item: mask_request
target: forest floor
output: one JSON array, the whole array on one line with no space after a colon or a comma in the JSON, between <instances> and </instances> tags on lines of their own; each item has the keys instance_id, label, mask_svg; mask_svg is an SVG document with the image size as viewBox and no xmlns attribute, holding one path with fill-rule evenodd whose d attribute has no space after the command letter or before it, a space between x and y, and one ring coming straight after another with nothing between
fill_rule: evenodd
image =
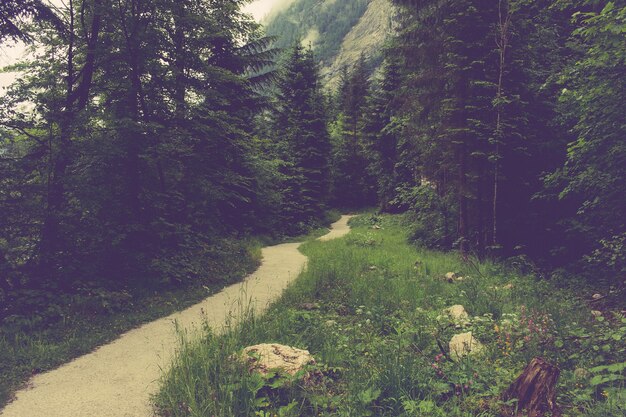
<instances>
[{"instance_id":1,"label":"forest floor","mask_svg":"<svg viewBox=\"0 0 626 417\"><path fill-rule=\"evenodd\" d=\"M561 370L556 390L563 417L626 417L625 360L626 319L613 304L621 294L607 288L601 295L569 276L540 277L522 260L500 263L420 248L408 240L410 225L403 217L365 214L350 221L351 231L346 237L328 242L309 241L301 249L309 258L306 269L262 317L249 310L244 320L217 335L208 325L201 340L181 337L181 350L161 382L160 392L154 399L158 412L165 417L230 417L234 416L287 417L328 416L349 417L382 416L425 417L498 417L514 415L515 402L502 400L502 395L534 357L541 357ZM239 360L243 348L263 343L277 343L308 350L316 360L294 376L275 371L264 374L251 371L249 362ZM454 355L449 343L455 336L469 333L483 348L471 355ZM449 309L453 307L463 313L455 317Z\"/></svg>"},{"instance_id":2,"label":"forest floor","mask_svg":"<svg viewBox=\"0 0 626 417\"><path fill-rule=\"evenodd\" d=\"M154 415L149 398L158 390L158 381L163 369L170 364L179 344L181 333L190 334L208 325L217 329L234 320L244 311L252 310L258 312L264 310L303 269L307 258L297 249L302 243L285 243L262 249L262 263L258 270L246 278L243 283L231 285L220 292L185 310L147 324L126 333L116 340L64 365L53 371L34 376L29 382L27 387L17 392L14 399L0 414L4 417L52 417L121 416L137 417ZM326 240L342 236L349 231L347 224L350 216L344 216L332 225L330 233L320 239Z\"/></svg>"}]
</instances>

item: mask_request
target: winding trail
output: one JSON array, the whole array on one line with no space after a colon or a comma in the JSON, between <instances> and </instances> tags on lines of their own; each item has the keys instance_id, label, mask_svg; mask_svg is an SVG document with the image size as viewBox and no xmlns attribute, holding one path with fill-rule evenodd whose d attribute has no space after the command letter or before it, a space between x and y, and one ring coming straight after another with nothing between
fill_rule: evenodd
<instances>
[{"instance_id":1,"label":"winding trail","mask_svg":"<svg viewBox=\"0 0 626 417\"><path fill-rule=\"evenodd\" d=\"M173 322L177 322L180 328L192 330L199 327L205 317L214 329L220 329L235 312L240 311L241 305L251 301L255 312L261 312L278 297L290 282L297 277L306 264L307 258L297 250L301 243L288 243L264 248L262 252L263 260L258 270L247 277L243 282L227 287L220 292L185 310L141 326L124 334L116 340L49 372L35 376L29 382L28 387L16 393L16 399L0 412L1 417L149 417L154 416L149 396L158 390L158 382L162 369L170 364L179 342ZM340 237L350 232L347 223L351 216L343 216L340 220L331 226L331 231L319 240L326 240Z\"/></svg>"}]
</instances>

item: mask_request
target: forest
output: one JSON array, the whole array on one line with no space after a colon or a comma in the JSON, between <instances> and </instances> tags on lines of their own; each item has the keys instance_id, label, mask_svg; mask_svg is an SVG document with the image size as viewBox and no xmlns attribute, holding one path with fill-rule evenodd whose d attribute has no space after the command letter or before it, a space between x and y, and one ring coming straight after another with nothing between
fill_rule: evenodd
<instances>
[{"instance_id":1,"label":"forest","mask_svg":"<svg viewBox=\"0 0 626 417\"><path fill-rule=\"evenodd\" d=\"M58 8L40 0L4 0L0 6L0 44L26 43L30 57L3 70L21 74L0 98L0 330L0 347L15 352L18 336L36 333L54 339L68 327L100 315L125 314L156 293L220 287L237 280L257 266L259 246L302 235L329 224L334 212L362 212L401 215L410 246L458 254L463 259L500 262L536 274L537 281L558 282L558 287L583 286L601 294L607 306L623 314L626 267L626 4L616 0L393 0L398 10L393 35L387 41L382 64L364 54L354 66L345 68L337 88L324 86L318 68L368 4L340 12L340 25L324 14L317 26L333 33L314 46L281 42L281 36L295 37L293 22L274 23L270 34L241 10L247 0L68 0ZM1 369L22 380L29 367ZM0 405L16 384L0 385Z\"/></svg>"}]
</instances>

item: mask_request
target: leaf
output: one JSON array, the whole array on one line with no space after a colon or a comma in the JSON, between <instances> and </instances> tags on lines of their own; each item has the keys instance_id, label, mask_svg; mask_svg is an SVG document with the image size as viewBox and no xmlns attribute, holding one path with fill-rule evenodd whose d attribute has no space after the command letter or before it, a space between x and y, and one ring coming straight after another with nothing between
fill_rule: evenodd
<instances>
[{"instance_id":1,"label":"leaf","mask_svg":"<svg viewBox=\"0 0 626 417\"><path fill-rule=\"evenodd\" d=\"M590 372L595 373L599 373L605 371L607 371L613 373L620 373L626 370L626 362L620 362L622 363L617 363L609 365L605 365L594 367L590 369Z\"/></svg>"},{"instance_id":2,"label":"leaf","mask_svg":"<svg viewBox=\"0 0 626 417\"><path fill-rule=\"evenodd\" d=\"M382 392L380 389L370 387L358 394L358 398L362 404L367 405L371 404L374 401L379 397Z\"/></svg>"},{"instance_id":3,"label":"leaf","mask_svg":"<svg viewBox=\"0 0 626 417\"><path fill-rule=\"evenodd\" d=\"M624 376L615 374L610 374L608 375L597 375L592 378L590 382L591 387L592 386L596 386L610 382L618 381L621 380L625 379Z\"/></svg>"},{"instance_id":4,"label":"leaf","mask_svg":"<svg viewBox=\"0 0 626 417\"><path fill-rule=\"evenodd\" d=\"M607 14L614 10L614 2L608 2L601 12L601 14Z\"/></svg>"},{"instance_id":5,"label":"leaf","mask_svg":"<svg viewBox=\"0 0 626 417\"><path fill-rule=\"evenodd\" d=\"M268 407L270 404L268 397L263 396L265 397L257 398L254 401L254 406L257 408L261 408Z\"/></svg>"}]
</instances>

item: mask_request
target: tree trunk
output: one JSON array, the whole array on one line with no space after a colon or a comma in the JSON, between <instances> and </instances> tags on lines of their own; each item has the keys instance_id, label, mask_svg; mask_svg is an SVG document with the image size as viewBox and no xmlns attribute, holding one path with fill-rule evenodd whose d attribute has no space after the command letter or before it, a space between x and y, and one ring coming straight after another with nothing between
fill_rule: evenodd
<instances>
[{"instance_id":1,"label":"tree trunk","mask_svg":"<svg viewBox=\"0 0 626 417\"><path fill-rule=\"evenodd\" d=\"M60 121L57 158L52 164L46 199L46 208L41 233L39 248L39 268L43 277L48 281L58 279L56 272L58 265L58 255L62 250L61 222L65 205L66 178L67 168L72 164L70 150L76 115L87 106L95 69L96 49L99 40L101 16L100 11L100 0L94 0L91 27L91 32L85 39L87 44L85 63L80 73L82 77L80 84L74 88L76 70L74 61L76 36L75 31L75 13L73 0L69 2L69 14L70 18L67 69L65 107ZM67 283L61 282L61 285L66 287Z\"/></svg>"},{"instance_id":2,"label":"tree trunk","mask_svg":"<svg viewBox=\"0 0 626 417\"><path fill-rule=\"evenodd\" d=\"M559 368L546 362L544 359L538 357L531 360L522 373L517 379L502 395L503 401L517 400L513 413L508 415L535 417L544 417L548 412L551 417L559 417L561 414L556 402L556 386L560 373Z\"/></svg>"},{"instance_id":3,"label":"tree trunk","mask_svg":"<svg viewBox=\"0 0 626 417\"><path fill-rule=\"evenodd\" d=\"M0 249L0 290L4 291L5 295L11 290L11 285L9 281L9 272L11 268L1 247Z\"/></svg>"},{"instance_id":4,"label":"tree trunk","mask_svg":"<svg viewBox=\"0 0 626 417\"><path fill-rule=\"evenodd\" d=\"M174 49L174 65L173 67L175 76L174 89L174 93L175 117L178 123L182 123L185 118L186 104L186 87L187 83L185 74L187 66L186 59L186 43L185 36L186 24L185 20L186 16L185 2L181 2L177 3L174 12L174 33L173 37Z\"/></svg>"},{"instance_id":5,"label":"tree trunk","mask_svg":"<svg viewBox=\"0 0 626 417\"><path fill-rule=\"evenodd\" d=\"M460 251L462 256L466 256L468 253L468 215L467 186L467 175L466 146L464 141L463 141L458 152L458 162L459 168L458 175L459 187L458 191L459 207L459 216L458 231L460 242Z\"/></svg>"},{"instance_id":6,"label":"tree trunk","mask_svg":"<svg viewBox=\"0 0 626 417\"><path fill-rule=\"evenodd\" d=\"M503 80L506 61L506 54L509 43L509 31L511 20L511 11L507 1L506 4L506 10L503 12L503 0L499 0L498 7L499 14L497 43L499 54L499 69L496 99L496 126L494 134L495 147L494 160L493 194L492 207L492 244L495 248L498 244L498 216L497 218L500 166L500 145L503 135L502 119Z\"/></svg>"},{"instance_id":7,"label":"tree trunk","mask_svg":"<svg viewBox=\"0 0 626 417\"><path fill-rule=\"evenodd\" d=\"M53 158L52 151L50 159L51 163L49 179L47 186L46 204L39 245L39 267L43 278L56 281L56 256L59 251L61 214L63 207L65 187L64 183L65 173L70 160L68 155L70 142L72 121L73 121L74 73L75 22L74 3L69 0L69 40L68 51L65 106L59 128L60 132L58 149L56 159ZM35 283L40 286L42 281Z\"/></svg>"},{"instance_id":8,"label":"tree trunk","mask_svg":"<svg viewBox=\"0 0 626 417\"><path fill-rule=\"evenodd\" d=\"M485 208L485 178L487 171L482 160L478 160L477 163L478 171L476 200L477 212L476 239L476 248L478 253L481 258L484 256L486 243Z\"/></svg>"}]
</instances>

